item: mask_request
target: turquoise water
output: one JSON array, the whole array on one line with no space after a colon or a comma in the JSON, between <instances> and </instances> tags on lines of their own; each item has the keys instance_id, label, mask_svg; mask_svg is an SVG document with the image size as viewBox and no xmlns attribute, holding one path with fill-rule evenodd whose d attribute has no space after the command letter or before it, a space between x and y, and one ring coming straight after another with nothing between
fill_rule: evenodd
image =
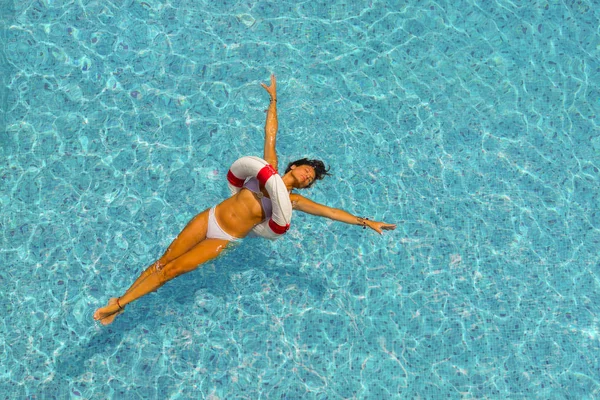
<instances>
[{"instance_id":1,"label":"turquoise water","mask_svg":"<svg viewBox=\"0 0 600 400\"><path fill-rule=\"evenodd\" d=\"M0 166L0 310L0 397L10 399L187 399L286 399L487 398L591 399L600 396L600 220L598 187L600 162L600 45L598 4L591 1L416 1L330 2L76 1L0 1L2 48ZM92 311L123 291L164 250L191 217L227 197L225 174L230 164L241 155L261 155L266 94L259 84L273 72L278 76L280 164L305 156L323 158L334 174L305 193L307 197L354 213L398 224L398 230L384 235L305 215L295 215L291 232L280 241L248 240L202 268L177 279L135 303L108 328L93 322Z\"/></svg>"}]
</instances>

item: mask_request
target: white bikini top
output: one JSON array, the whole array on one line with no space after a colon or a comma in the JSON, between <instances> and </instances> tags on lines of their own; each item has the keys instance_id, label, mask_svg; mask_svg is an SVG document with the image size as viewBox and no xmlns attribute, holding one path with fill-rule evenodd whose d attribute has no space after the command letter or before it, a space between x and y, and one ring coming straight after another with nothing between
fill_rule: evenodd
<instances>
[{"instance_id":1,"label":"white bikini top","mask_svg":"<svg viewBox=\"0 0 600 400\"><path fill-rule=\"evenodd\" d=\"M265 196L260 190L259 182L257 178L252 177L245 182L243 186L248 189L254 193L261 199L261 203L263 211L265 215L265 219L271 218L272 214L272 204L271 199Z\"/></svg>"}]
</instances>

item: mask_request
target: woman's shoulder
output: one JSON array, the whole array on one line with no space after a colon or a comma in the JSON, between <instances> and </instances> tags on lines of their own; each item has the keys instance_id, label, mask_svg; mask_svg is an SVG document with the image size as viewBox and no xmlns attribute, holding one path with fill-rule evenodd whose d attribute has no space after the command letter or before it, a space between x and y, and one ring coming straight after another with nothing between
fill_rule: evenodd
<instances>
[{"instance_id":1,"label":"woman's shoulder","mask_svg":"<svg viewBox=\"0 0 600 400\"><path fill-rule=\"evenodd\" d=\"M298 205L303 201L307 199L306 198L296 193L290 193L290 200L292 204L292 208L295 209L297 209Z\"/></svg>"},{"instance_id":2,"label":"woman's shoulder","mask_svg":"<svg viewBox=\"0 0 600 400\"><path fill-rule=\"evenodd\" d=\"M306 198L296 193L290 193L290 199L292 202L296 201L300 201Z\"/></svg>"}]
</instances>

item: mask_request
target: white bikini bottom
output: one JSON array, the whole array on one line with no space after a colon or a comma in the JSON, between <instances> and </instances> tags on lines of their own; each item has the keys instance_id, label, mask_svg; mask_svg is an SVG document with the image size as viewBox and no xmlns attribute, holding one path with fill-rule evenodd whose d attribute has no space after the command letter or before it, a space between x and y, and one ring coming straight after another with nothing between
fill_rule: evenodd
<instances>
[{"instance_id":1,"label":"white bikini bottom","mask_svg":"<svg viewBox=\"0 0 600 400\"><path fill-rule=\"evenodd\" d=\"M206 237L210 239L220 239L234 242L236 241L240 241L241 239L232 236L224 231L219 225L216 219L215 212L216 205L209 210L209 215L207 231Z\"/></svg>"}]
</instances>

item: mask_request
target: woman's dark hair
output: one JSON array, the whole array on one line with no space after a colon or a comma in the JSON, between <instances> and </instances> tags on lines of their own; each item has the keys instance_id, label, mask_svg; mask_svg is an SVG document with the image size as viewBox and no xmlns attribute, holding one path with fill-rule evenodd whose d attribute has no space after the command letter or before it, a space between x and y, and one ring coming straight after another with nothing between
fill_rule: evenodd
<instances>
[{"instance_id":1,"label":"woman's dark hair","mask_svg":"<svg viewBox=\"0 0 600 400\"><path fill-rule=\"evenodd\" d=\"M322 180L325 176L332 175L328 173L329 169L325 167L325 165L322 161L318 160L311 160L304 158L289 163L284 173L290 172L292 165L294 165L297 167L304 165L308 165L312 167L315 171L315 178L306 188L310 187L318 180Z\"/></svg>"}]
</instances>

